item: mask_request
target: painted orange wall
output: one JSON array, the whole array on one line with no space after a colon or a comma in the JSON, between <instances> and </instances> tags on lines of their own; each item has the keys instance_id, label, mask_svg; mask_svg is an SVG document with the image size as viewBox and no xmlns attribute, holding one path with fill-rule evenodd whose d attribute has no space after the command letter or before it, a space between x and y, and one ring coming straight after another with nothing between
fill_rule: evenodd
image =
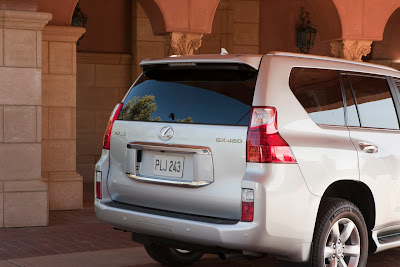
<instances>
[{"instance_id":1,"label":"painted orange wall","mask_svg":"<svg viewBox=\"0 0 400 267\"><path fill-rule=\"evenodd\" d=\"M400 21L400 7L392 15L389 19L385 29L382 41L377 41L373 43L372 52L372 59L400 59L400 27L399 29Z\"/></svg>"},{"instance_id":2,"label":"painted orange wall","mask_svg":"<svg viewBox=\"0 0 400 267\"><path fill-rule=\"evenodd\" d=\"M297 27L300 21L300 11L303 3L306 11L310 12L310 18L312 25L316 27L318 31L315 42L314 48L311 49L310 54L331 56L329 41L340 37L341 33L341 26L339 16L331 0L310 0L305 2L301 0L292 0L290 1L260 1L260 53L264 54L273 51L299 52L297 45Z\"/></svg>"},{"instance_id":3,"label":"painted orange wall","mask_svg":"<svg viewBox=\"0 0 400 267\"><path fill-rule=\"evenodd\" d=\"M132 9L132 0L120 0L116 1L104 0L79 0L81 10L88 16L87 31L78 48L78 52L93 52L116 53L131 53L131 31L132 19L131 15Z\"/></svg>"}]
</instances>

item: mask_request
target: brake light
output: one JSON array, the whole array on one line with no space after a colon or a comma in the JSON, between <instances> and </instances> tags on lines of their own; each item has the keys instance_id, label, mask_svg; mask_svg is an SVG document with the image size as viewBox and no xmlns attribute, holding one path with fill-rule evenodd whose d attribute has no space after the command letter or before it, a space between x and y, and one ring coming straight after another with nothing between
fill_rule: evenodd
<instances>
[{"instance_id":1,"label":"brake light","mask_svg":"<svg viewBox=\"0 0 400 267\"><path fill-rule=\"evenodd\" d=\"M96 178L95 176L96 180L96 189L95 191L97 200L98 199L102 199L102 172L100 171L96 171Z\"/></svg>"},{"instance_id":2,"label":"brake light","mask_svg":"<svg viewBox=\"0 0 400 267\"><path fill-rule=\"evenodd\" d=\"M251 189L242 189L242 204L241 221L248 222L252 222L254 217L254 191Z\"/></svg>"},{"instance_id":3,"label":"brake light","mask_svg":"<svg viewBox=\"0 0 400 267\"><path fill-rule=\"evenodd\" d=\"M109 150L110 148L111 133L114 121L116 121L123 106L122 102L116 105L116 106L111 114L104 136L103 141L103 149L105 149Z\"/></svg>"},{"instance_id":4,"label":"brake light","mask_svg":"<svg viewBox=\"0 0 400 267\"><path fill-rule=\"evenodd\" d=\"M253 107L247 138L247 162L266 163L297 163L291 149L285 140L280 135L277 128L277 112L275 107Z\"/></svg>"}]
</instances>

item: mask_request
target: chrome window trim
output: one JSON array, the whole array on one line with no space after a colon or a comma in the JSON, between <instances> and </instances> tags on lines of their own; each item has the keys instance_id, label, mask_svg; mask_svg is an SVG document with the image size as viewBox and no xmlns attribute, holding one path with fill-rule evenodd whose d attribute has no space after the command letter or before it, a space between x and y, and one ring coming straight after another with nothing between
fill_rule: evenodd
<instances>
[{"instance_id":1,"label":"chrome window trim","mask_svg":"<svg viewBox=\"0 0 400 267\"><path fill-rule=\"evenodd\" d=\"M320 124L316 124L321 128L334 128L347 129L348 127L344 125L336 125Z\"/></svg>"},{"instance_id":2,"label":"chrome window trim","mask_svg":"<svg viewBox=\"0 0 400 267\"><path fill-rule=\"evenodd\" d=\"M354 129L367 130L375 131L386 132L400 132L400 129L395 129L381 128L365 127L350 126L346 126L350 129Z\"/></svg>"},{"instance_id":3,"label":"chrome window trim","mask_svg":"<svg viewBox=\"0 0 400 267\"><path fill-rule=\"evenodd\" d=\"M398 132L400 132L400 129L395 129L379 128L367 127L349 126L344 126L332 125L320 124L316 124L321 128L331 128L348 129L357 129L366 130L381 131Z\"/></svg>"}]
</instances>

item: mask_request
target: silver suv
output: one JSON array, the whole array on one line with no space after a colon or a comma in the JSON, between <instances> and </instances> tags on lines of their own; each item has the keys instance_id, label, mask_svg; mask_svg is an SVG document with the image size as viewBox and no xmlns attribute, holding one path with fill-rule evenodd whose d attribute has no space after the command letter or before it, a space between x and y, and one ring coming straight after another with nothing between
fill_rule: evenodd
<instances>
[{"instance_id":1,"label":"silver suv","mask_svg":"<svg viewBox=\"0 0 400 267\"><path fill-rule=\"evenodd\" d=\"M175 264L182 265L194 263L205 253L215 253L224 258L241 255L258 256L268 253L286 261L308 262L313 266L365 266L368 254L400 246L400 137L399 124L400 106L399 99L400 73L388 67L325 57L276 52L266 55L209 55L147 60L140 63L143 72L122 101L114 108L105 135L102 156L95 168L96 195L95 202L96 215L102 221L116 228L132 232L132 240L143 243L150 257L162 264Z\"/></svg>"}]
</instances>

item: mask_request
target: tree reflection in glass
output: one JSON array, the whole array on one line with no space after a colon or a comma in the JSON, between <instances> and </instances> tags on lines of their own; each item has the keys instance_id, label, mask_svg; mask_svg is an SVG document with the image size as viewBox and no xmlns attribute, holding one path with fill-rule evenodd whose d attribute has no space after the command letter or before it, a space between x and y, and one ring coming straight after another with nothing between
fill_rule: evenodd
<instances>
[{"instance_id":1,"label":"tree reflection in glass","mask_svg":"<svg viewBox=\"0 0 400 267\"><path fill-rule=\"evenodd\" d=\"M155 95L145 95L141 97L135 96L130 100L126 103L120 114L119 119L123 120L138 121L162 121L160 115L153 119L152 114L158 109L157 105L155 101ZM193 119L190 116L184 119L177 119L176 122L183 123L194 123Z\"/></svg>"},{"instance_id":2,"label":"tree reflection in glass","mask_svg":"<svg viewBox=\"0 0 400 267\"><path fill-rule=\"evenodd\" d=\"M119 119L125 120L138 121L161 121L161 117L152 118L151 114L157 110L157 105L155 101L155 95L146 95L140 98L136 96L134 97L126 103L120 114Z\"/></svg>"}]
</instances>

